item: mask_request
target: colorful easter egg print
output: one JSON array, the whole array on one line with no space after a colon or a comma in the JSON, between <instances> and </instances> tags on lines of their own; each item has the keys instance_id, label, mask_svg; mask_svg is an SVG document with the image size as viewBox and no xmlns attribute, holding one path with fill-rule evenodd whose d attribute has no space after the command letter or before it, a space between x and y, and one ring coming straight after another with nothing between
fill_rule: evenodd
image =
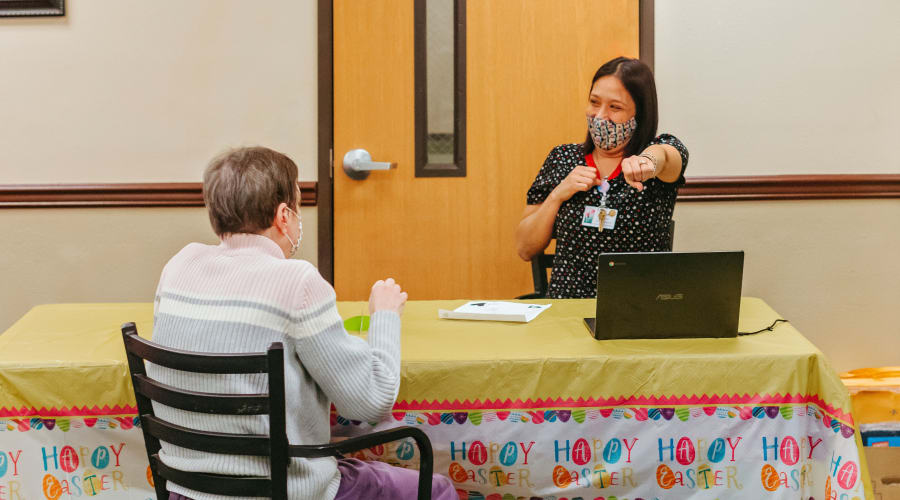
<instances>
[{"instance_id":1,"label":"colorful easter egg print","mask_svg":"<svg viewBox=\"0 0 900 500\"><path fill-rule=\"evenodd\" d=\"M474 425L479 426L482 421L482 412L480 411L474 411L469 413L469 421Z\"/></svg>"},{"instance_id":2,"label":"colorful easter egg print","mask_svg":"<svg viewBox=\"0 0 900 500\"><path fill-rule=\"evenodd\" d=\"M625 412L623 408L614 408L612 412L612 417L617 420L621 420L624 416Z\"/></svg>"},{"instance_id":3,"label":"colorful easter egg print","mask_svg":"<svg viewBox=\"0 0 900 500\"><path fill-rule=\"evenodd\" d=\"M840 432L842 424L837 420L836 419L832 419L830 423L830 426L832 430L836 433Z\"/></svg>"},{"instance_id":4,"label":"colorful easter egg print","mask_svg":"<svg viewBox=\"0 0 900 500\"><path fill-rule=\"evenodd\" d=\"M743 420L747 420L753 417L754 415L753 408L744 406L746 407L742 407L738 408L740 417Z\"/></svg>"},{"instance_id":5,"label":"colorful easter egg print","mask_svg":"<svg viewBox=\"0 0 900 500\"><path fill-rule=\"evenodd\" d=\"M571 417L572 412L570 411L572 410L556 410L556 413L558 417L559 421L564 423L568 421Z\"/></svg>"},{"instance_id":6,"label":"colorful easter egg print","mask_svg":"<svg viewBox=\"0 0 900 500\"><path fill-rule=\"evenodd\" d=\"M597 409L592 409L594 408L586 410L586 415L587 419L594 420L596 420L600 418L602 414L600 413L602 412Z\"/></svg>"},{"instance_id":7,"label":"colorful easter egg print","mask_svg":"<svg viewBox=\"0 0 900 500\"><path fill-rule=\"evenodd\" d=\"M402 421L404 418L406 414L405 412L392 412L391 414L396 421Z\"/></svg>"},{"instance_id":8,"label":"colorful easter egg print","mask_svg":"<svg viewBox=\"0 0 900 500\"><path fill-rule=\"evenodd\" d=\"M853 427L842 424L841 427L841 435L845 438L850 438L854 436L855 431Z\"/></svg>"},{"instance_id":9,"label":"colorful easter egg print","mask_svg":"<svg viewBox=\"0 0 900 500\"><path fill-rule=\"evenodd\" d=\"M761 407L754 407L752 410L752 416L756 418L761 419L765 417L766 416L766 412L765 408Z\"/></svg>"},{"instance_id":10,"label":"colorful easter egg print","mask_svg":"<svg viewBox=\"0 0 900 500\"><path fill-rule=\"evenodd\" d=\"M653 420L659 420L661 417L661 411L657 408L652 408L648 410L648 417Z\"/></svg>"},{"instance_id":11,"label":"colorful easter egg print","mask_svg":"<svg viewBox=\"0 0 900 500\"><path fill-rule=\"evenodd\" d=\"M807 416L807 410L805 406L798 406L794 407L794 416L803 417L803 416Z\"/></svg>"},{"instance_id":12,"label":"colorful easter egg print","mask_svg":"<svg viewBox=\"0 0 900 500\"><path fill-rule=\"evenodd\" d=\"M24 432L30 430L30 424L28 420L27 419L24 419L20 420L16 420L17 426L17 430L21 432Z\"/></svg>"},{"instance_id":13,"label":"colorful easter egg print","mask_svg":"<svg viewBox=\"0 0 900 500\"><path fill-rule=\"evenodd\" d=\"M690 408L690 416L693 418L697 418L703 415L703 409L698 407L694 407Z\"/></svg>"},{"instance_id":14,"label":"colorful easter egg print","mask_svg":"<svg viewBox=\"0 0 900 500\"><path fill-rule=\"evenodd\" d=\"M765 409L766 414L769 418L774 419L779 413L779 408L776 406L766 406Z\"/></svg>"},{"instance_id":15,"label":"colorful easter egg print","mask_svg":"<svg viewBox=\"0 0 900 500\"><path fill-rule=\"evenodd\" d=\"M141 421L139 416L135 416L132 420L133 426L135 428L140 428L141 426Z\"/></svg>"},{"instance_id":16,"label":"colorful easter egg print","mask_svg":"<svg viewBox=\"0 0 900 500\"><path fill-rule=\"evenodd\" d=\"M576 422L580 424L584 422L585 420L586 415L586 411L583 409L577 409L573 411L572 412L572 417Z\"/></svg>"},{"instance_id":17,"label":"colorful easter egg print","mask_svg":"<svg viewBox=\"0 0 900 500\"><path fill-rule=\"evenodd\" d=\"M466 422L468 418L468 414L465 412L455 412L453 415L455 420L458 424L462 424Z\"/></svg>"},{"instance_id":18,"label":"colorful easter egg print","mask_svg":"<svg viewBox=\"0 0 900 500\"><path fill-rule=\"evenodd\" d=\"M612 415L613 409L609 408L601 408L600 410L599 408L600 415L604 418L608 418Z\"/></svg>"},{"instance_id":19,"label":"colorful easter egg print","mask_svg":"<svg viewBox=\"0 0 900 500\"><path fill-rule=\"evenodd\" d=\"M536 424L540 424L544 421L543 412L537 411L531 411L527 413L531 417L531 421Z\"/></svg>"},{"instance_id":20,"label":"colorful easter egg print","mask_svg":"<svg viewBox=\"0 0 900 500\"><path fill-rule=\"evenodd\" d=\"M765 464L761 471L761 481L763 486L767 491L772 492L778 489L780 483L778 474L774 467L770 464Z\"/></svg>"},{"instance_id":21,"label":"colorful easter egg print","mask_svg":"<svg viewBox=\"0 0 900 500\"><path fill-rule=\"evenodd\" d=\"M435 413L431 412L433 413L426 413L427 421L429 425L436 425L440 423L441 421L441 417L440 413Z\"/></svg>"},{"instance_id":22,"label":"colorful easter egg print","mask_svg":"<svg viewBox=\"0 0 900 500\"><path fill-rule=\"evenodd\" d=\"M823 415L821 419L822 420L822 424L827 428L831 428L831 421L830 417Z\"/></svg>"},{"instance_id":23,"label":"colorful easter egg print","mask_svg":"<svg viewBox=\"0 0 900 500\"><path fill-rule=\"evenodd\" d=\"M690 411L688 408L680 407L679 408L675 410L676 415L678 419L685 422L689 419L690 415Z\"/></svg>"},{"instance_id":24,"label":"colorful easter egg print","mask_svg":"<svg viewBox=\"0 0 900 500\"><path fill-rule=\"evenodd\" d=\"M90 428L94 427L96 424L98 420L97 418L86 418L83 420L85 425Z\"/></svg>"},{"instance_id":25,"label":"colorful easter egg print","mask_svg":"<svg viewBox=\"0 0 900 500\"><path fill-rule=\"evenodd\" d=\"M660 410L662 417L666 420L671 420L672 418L675 414L675 409L673 408L661 408Z\"/></svg>"},{"instance_id":26,"label":"colorful easter egg print","mask_svg":"<svg viewBox=\"0 0 900 500\"><path fill-rule=\"evenodd\" d=\"M44 425L47 430L53 430L56 426L56 420L54 419L42 419Z\"/></svg>"},{"instance_id":27,"label":"colorful easter egg print","mask_svg":"<svg viewBox=\"0 0 900 500\"><path fill-rule=\"evenodd\" d=\"M717 407L713 406L706 406L708 407L703 407L703 409L704 413L708 416L712 416L716 414L718 409Z\"/></svg>"},{"instance_id":28,"label":"colorful easter egg print","mask_svg":"<svg viewBox=\"0 0 900 500\"><path fill-rule=\"evenodd\" d=\"M454 418L453 414L449 413L442 413L440 416L440 421L445 424L451 424L454 422Z\"/></svg>"},{"instance_id":29,"label":"colorful easter egg print","mask_svg":"<svg viewBox=\"0 0 900 500\"><path fill-rule=\"evenodd\" d=\"M792 407L786 406L780 408L780 413L785 420L790 420L793 418L794 414L794 410Z\"/></svg>"},{"instance_id":30,"label":"colorful easter egg print","mask_svg":"<svg viewBox=\"0 0 900 500\"><path fill-rule=\"evenodd\" d=\"M510 414L510 412L508 411L500 411L496 412L497 417L502 421L506 420Z\"/></svg>"},{"instance_id":31,"label":"colorful easter egg print","mask_svg":"<svg viewBox=\"0 0 900 500\"><path fill-rule=\"evenodd\" d=\"M449 467L448 475L452 481L457 482L464 482L467 478L467 474L465 468L457 462L452 462Z\"/></svg>"},{"instance_id":32,"label":"colorful easter egg print","mask_svg":"<svg viewBox=\"0 0 900 500\"><path fill-rule=\"evenodd\" d=\"M58 428L64 432L68 432L70 428L70 420L67 418L61 418L56 421Z\"/></svg>"},{"instance_id":33,"label":"colorful easter egg print","mask_svg":"<svg viewBox=\"0 0 900 500\"><path fill-rule=\"evenodd\" d=\"M331 413L330 416L330 426L334 427L337 423L337 416L335 413Z\"/></svg>"},{"instance_id":34,"label":"colorful easter egg print","mask_svg":"<svg viewBox=\"0 0 900 500\"><path fill-rule=\"evenodd\" d=\"M339 415L336 416L336 421L339 425L346 426L350 425L350 421L347 419Z\"/></svg>"},{"instance_id":35,"label":"colorful easter egg print","mask_svg":"<svg viewBox=\"0 0 900 500\"><path fill-rule=\"evenodd\" d=\"M719 407L716 410L715 415L719 418L729 418L729 408Z\"/></svg>"},{"instance_id":36,"label":"colorful easter egg print","mask_svg":"<svg viewBox=\"0 0 900 500\"><path fill-rule=\"evenodd\" d=\"M645 408L635 408L634 411L634 415L636 420L640 421L644 421L648 419L648 410Z\"/></svg>"},{"instance_id":37,"label":"colorful easter egg print","mask_svg":"<svg viewBox=\"0 0 900 500\"><path fill-rule=\"evenodd\" d=\"M498 420L497 412L489 411L482 414L482 418L484 422L492 422Z\"/></svg>"},{"instance_id":38,"label":"colorful easter egg print","mask_svg":"<svg viewBox=\"0 0 900 500\"><path fill-rule=\"evenodd\" d=\"M546 410L543 415L543 420L549 423L555 422L557 419L557 412L554 410Z\"/></svg>"},{"instance_id":39,"label":"colorful easter egg print","mask_svg":"<svg viewBox=\"0 0 900 500\"><path fill-rule=\"evenodd\" d=\"M34 417L35 418L31 418L29 423L31 429L39 430L44 428L43 422L40 418Z\"/></svg>"}]
</instances>

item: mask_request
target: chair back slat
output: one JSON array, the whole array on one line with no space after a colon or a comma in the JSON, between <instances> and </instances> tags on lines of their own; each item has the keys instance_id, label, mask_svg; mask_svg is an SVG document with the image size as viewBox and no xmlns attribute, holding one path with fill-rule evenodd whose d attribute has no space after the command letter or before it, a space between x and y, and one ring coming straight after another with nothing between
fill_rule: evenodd
<instances>
[{"instance_id":1,"label":"chair back slat","mask_svg":"<svg viewBox=\"0 0 900 500\"><path fill-rule=\"evenodd\" d=\"M169 368L196 373L234 374L257 373L267 373L268 369L267 353L232 354L228 353L196 353L175 349L164 348L150 341L135 335L124 337L126 349L143 359L152 363Z\"/></svg>"},{"instance_id":2,"label":"chair back slat","mask_svg":"<svg viewBox=\"0 0 900 500\"><path fill-rule=\"evenodd\" d=\"M176 425L162 420L149 414L142 419L142 424L147 432L156 438L174 445L198 451L238 455L265 456L270 455L269 437L265 435L245 435L199 431Z\"/></svg>"},{"instance_id":3,"label":"chair back slat","mask_svg":"<svg viewBox=\"0 0 900 500\"><path fill-rule=\"evenodd\" d=\"M227 415L254 415L267 414L269 410L269 398L268 394L244 395L213 393L205 393L178 389L151 379L144 375L135 375L133 379L134 389L157 403L183 410L201 413Z\"/></svg>"},{"instance_id":4,"label":"chair back slat","mask_svg":"<svg viewBox=\"0 0 900 500\"><path fill-rule=\"evenodd\" d=\"M272 481L267 477L241 477L184 471L172 468L166 465L159 459L158 455L151 456L151 462L155 467L159 476L187 488L206 493L218 495L253 497L272 497Z\"/></svg>"}]
</instances>

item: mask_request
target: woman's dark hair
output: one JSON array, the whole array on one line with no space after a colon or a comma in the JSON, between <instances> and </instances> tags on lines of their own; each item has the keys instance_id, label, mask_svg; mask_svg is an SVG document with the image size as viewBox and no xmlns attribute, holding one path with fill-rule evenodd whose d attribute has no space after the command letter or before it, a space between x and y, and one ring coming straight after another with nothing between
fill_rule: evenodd
<instances>
[{"instance_id":1,"label":"woman's dark hair","mask_svg":"<svg viewBox=\"0 0 900 500\"><path fill-rule=\"evenodd\" d=\"M653 74L649 67L639 60L623 57L618 57L603 64L594 74L589 92L601 77L612 75L619 79L632 98L636 105L635 117L637 128L625 148L624 153L626 157L639 154L650 142L656 135L658 123L658 106L656 90ZM592 153L595 147L589 131L582 146L585 154Z\"/></svg>"}]
</instances>

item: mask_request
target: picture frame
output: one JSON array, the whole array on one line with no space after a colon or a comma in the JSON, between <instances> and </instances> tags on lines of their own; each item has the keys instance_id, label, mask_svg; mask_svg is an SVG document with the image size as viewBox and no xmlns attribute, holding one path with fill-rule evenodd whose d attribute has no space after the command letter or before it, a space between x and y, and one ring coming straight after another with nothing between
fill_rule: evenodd
<instances>
[{"instance_id":1,"label":"picture frame","mask_svg":"<svg viewBox=\"0 0 900 500\"><path fill-rule=\"evenodd\" d=\"M27 17L50 16L65 16L65 0L0 0L0 17Z\"/></svg>"}]
</instances>

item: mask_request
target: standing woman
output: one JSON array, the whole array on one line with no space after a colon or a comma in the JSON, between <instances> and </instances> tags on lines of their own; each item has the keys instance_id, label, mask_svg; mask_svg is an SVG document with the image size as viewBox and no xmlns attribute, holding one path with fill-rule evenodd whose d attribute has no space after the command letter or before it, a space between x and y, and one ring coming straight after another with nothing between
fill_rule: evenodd
<instances>
[{"instance_id":1,"label":"standing woman","mask_svg":"<svg viewBox=\"0 0 900 500\"><path fill-rule=\"evenodd\" d=\"M593 76L586 112L588 131L585 143L557 145L549 154L527 194L527 204L516 232L518 255L527 261L545 249L553 236L557 242L548 295L553 298L582 298L595 296L598 258L600 253L670 251L669 228L679 187L685 183L683 174L688 161L688 151L676 137L666 134L656 136L658 120L656 88L651 70L640 60L618 57L602 65Z\"/></svg>"}]
</instances>

